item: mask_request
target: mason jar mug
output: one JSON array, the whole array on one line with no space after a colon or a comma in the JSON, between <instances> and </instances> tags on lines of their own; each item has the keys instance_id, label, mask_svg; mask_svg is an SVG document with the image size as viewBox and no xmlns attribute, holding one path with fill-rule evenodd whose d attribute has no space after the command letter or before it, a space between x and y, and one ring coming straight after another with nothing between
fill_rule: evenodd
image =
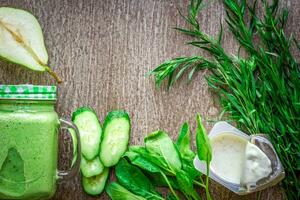
<instances>
[{"instance_id":1,"label":"mason jar mug","mask_svg":"<svg viewBox=\"0 0 300 200\"><path fill-rule=\"evenodd\" d=\"M74 147L80 156L80 144L78 131L75 125L71 122L59 118L54 108L56 101L56 86L14 85L0 85L0 199L47 199L53 196L56 190L57 181L73 177L79 172L80 157L76 158L70 170L66 171L61 171L57 169L58 159L58 137L59 129L63 129L72 130L72 136Z\"/></svg>"}]
</instances>

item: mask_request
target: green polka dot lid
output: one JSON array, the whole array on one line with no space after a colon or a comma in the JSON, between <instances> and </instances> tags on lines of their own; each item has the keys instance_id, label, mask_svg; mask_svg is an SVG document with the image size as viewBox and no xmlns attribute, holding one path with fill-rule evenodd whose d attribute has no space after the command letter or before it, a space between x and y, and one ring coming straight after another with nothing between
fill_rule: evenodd
<instances>
[{"instance_id":1,"label":"green polka dot lid","mask_svg":"<svg viewBox=\"0 0 300 200\"><path fill-rule=\"evenodd\" d=\"M26 85L28 84L24 85L0 85L0 99L12 99L33 100L56 100L56 92L57 90L56 86L33 85Z\"/></svg>"}]
</instances>

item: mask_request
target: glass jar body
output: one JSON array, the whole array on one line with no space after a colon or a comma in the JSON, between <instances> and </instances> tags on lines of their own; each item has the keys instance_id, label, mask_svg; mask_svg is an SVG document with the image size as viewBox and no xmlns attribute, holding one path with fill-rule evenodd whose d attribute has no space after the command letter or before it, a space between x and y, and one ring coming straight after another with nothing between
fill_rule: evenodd
<instances>
[{"instance_id":1,"label":"glass jar body","mask_svg":"<svg viewBox=\"0 0 300 200\"><path fill-rule=\"evenodd\" d=\"M29 100L0 100L0 188L0 199L47 199L54 195L56 190L57 172L58 148L58 131L59 123L58 116L54 109L55 101Z\"/></svg>"}]
</instances>

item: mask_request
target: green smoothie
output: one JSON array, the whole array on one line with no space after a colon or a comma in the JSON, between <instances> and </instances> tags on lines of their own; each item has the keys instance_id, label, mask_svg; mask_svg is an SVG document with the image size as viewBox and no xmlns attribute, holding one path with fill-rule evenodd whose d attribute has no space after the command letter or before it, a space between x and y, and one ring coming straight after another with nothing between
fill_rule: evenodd
<instances>
[{"instance_id":1,"label":"green smoothie","mask_svg":"<svg viewBox=\"0 0 300 200\"><path fill-rule=\"evenodd\" d=\"M50 197L54 194L56 189L57 171L58 138L57 131L59 124L58 117L55 111L53 104L49 103L36 104L34 103L28 103L24 101L13 104L10 103L0 102L0 199L45 199Z\"/></svg>"}]
</instances>

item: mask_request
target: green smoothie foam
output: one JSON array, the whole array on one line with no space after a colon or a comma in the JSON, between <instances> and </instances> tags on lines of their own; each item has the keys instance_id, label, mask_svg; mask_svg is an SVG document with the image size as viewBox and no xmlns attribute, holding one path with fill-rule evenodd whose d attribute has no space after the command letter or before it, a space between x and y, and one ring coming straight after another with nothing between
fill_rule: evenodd
<instances>
[{"instance_id":1,"label":"green smoothie foam","mask_svg":"<svg viewBox=\"0 0 300 200\"><path fill-rule=\"evenodd\" d=\"M0 188L0 199L37 199L50 197L54 194L56 187L57 149L58 149L57 138L58 118L52 107L47 105L23 105L26 106L30 106L30 112L22 111L12 111L15 109L10 109L11 105L1 104L0 107Z\"/></svg>"}]
</instances>

